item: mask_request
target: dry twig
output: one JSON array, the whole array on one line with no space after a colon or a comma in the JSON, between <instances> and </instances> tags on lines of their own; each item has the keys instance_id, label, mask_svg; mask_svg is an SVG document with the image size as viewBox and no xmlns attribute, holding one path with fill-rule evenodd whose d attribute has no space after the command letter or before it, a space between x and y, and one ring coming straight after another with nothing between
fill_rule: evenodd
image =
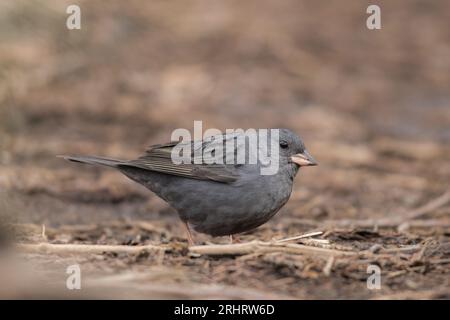
<instances>
[{"instance_id":1,"label":"dry twig","mask_svg":"<svg viewBox=\"0 0 450 320\"><path fill-rule=\"evenodd\" d=\"M278 240L275 241L278 243L279 243L291 241L307 238L323 234L322 230L317 232L313 232L297 236L286 238Z\"/></svg>"},{"instance_id":2,"label":"dry twig","mask_svg":"<svg viewBox=\"0 0 450 320\"><path fill-rule=\"evenodd\" d=\"M163 246L147 245L138 246L116 245L100 245L78 244L60 244L40 243L38 244L17 244L16 246L20 251L28 253L42 253L65 254L87 253L88 254L101 254L106 252L129 253L138 253L145 250L152 251L164 251L168 248Z\"/></svg>"},{"instance_id":3,"label":"dry twig","mask_svg":"<svg viewBox=\"0 0 450 320\"><path fill-rule=\"evenodd\" d=\"M212 255L243 255L255 253L284 252L294 254L303 254L326 255L338 256L345 255L355 255L357 252L331 249L309 246L298 244L292 244L271 242L254 241L240 244L218 245L212 245L194 246L189 248L189 252L194 252L199 254Z\"/></svg>"},{"instance_id":4,"label":"dry twig","mask_svg":"<svg viewBox=\"0 0 450 320\"><path fill-rule=\"evenodd\" d=\"M331 273L332 268L335 260L335 258L334 256L330 256L330 258L328 259L326 264L324 268L323 269L323 273L327 276L329 276Z\"/></svg>"}]
</instances>

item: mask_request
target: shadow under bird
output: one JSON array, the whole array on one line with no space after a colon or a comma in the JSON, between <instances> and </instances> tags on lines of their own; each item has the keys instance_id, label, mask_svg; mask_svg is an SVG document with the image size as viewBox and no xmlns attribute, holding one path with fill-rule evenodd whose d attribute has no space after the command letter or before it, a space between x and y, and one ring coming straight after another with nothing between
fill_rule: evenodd
<instances>
[{"instance_id":1,"label":"shadow under bird","mask_svg":"<svg viewBox=\"0 0 450 320\"><path fill-rule=\"evenodd\" d=\"M278 169L275 174L267 175L261 174L261 169L264 165L261 161L229 164L207 163L193 160L189 163L176 164L172 159L172 151L180 142L174 142L151 146L144 155L134 160L121 160L92 156L60 156L67 160L88 164L105 166L117 169L128 177L149 189L176 209L187 231L189 245L195 244L190 229L213 236L222 236L229 235L232 241L234 235L254 229L268 221L285 205L291 194L294 179L300 167L318 165L313 157L308 153L302 140L294 133L287 129L279 129L279 136L276 142L278 150ZM225 143L233 138L232 148L224 149L223 155L224 159L230 151L234 158L244 147L247 160L251 147L247 144L254 143L249 139L240 139L239 134L223 134L220 140L204 139L199 144L193 141L186 142L192 145L193 155L196 147L205 150L212 141L221 141Z\"/></svg>"}]
</instances>

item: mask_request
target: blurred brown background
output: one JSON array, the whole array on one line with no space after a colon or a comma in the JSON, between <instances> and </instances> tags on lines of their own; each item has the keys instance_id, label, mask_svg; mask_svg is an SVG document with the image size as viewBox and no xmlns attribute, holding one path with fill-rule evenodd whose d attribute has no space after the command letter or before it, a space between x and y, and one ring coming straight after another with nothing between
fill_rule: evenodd
<instances>
[{"instance_id":1,"label":"blurred brown background","mask_svg":"<svg viewBox=\"0 0 450 320\"><path fill-rule=\"evenodd\" d=\"M49 241L60 243L108 243L127 244L184 241L184 235L174 212L154 195L115 172L69 164L54 156L58 154L92 154L123 158L136 158L149 144L167 141L175 128L192 128L194 120L204 120L204 127L227 128L288 127L301 135L321 166L300 172L290 201L273 220L244 238L268 240L297 234L316 228L336 233L355 234L351 221L394 217L426 204L450 189L450 5L448 1L208 1L7 1L0 2L0 200L3 210L22 222L47 226ZM374 293L365 289L365 267L342 262L330 278L322 274L323 261L282 263L271 256L242 265L232 258L222 261L166 256L161 263L149 258L140 263L108 257L88 262L103 270L114 272L158 264L189 274L180 282L246 287L294 298L372 297ZM404 231L394 228L381 231L369 240L361 236L344 240L360 241L362 246L419 243L428 239L448 246L450 208L444 205L423 217L434 221L433 227ZM400 292L425 292L424 298L448 289L448 263L422 273L411 270L387 283L382 294L391 295ZM381 6L382 30L373 31L366 29L366 8L370 3ZM81 30L67 30L65 9L70 3L81 6ZM133 223L146 220L156 226L154 231L135 230ZM23 241L39 241L39 233L25 235ZM363 275L361 280L350 281L355 272ZM443 250L439 259L448 259L448 251ZM403 265L397 265L392 271L406 270ZM158 276L153 281L171 282Z\"/></svg>"}]
</instances>

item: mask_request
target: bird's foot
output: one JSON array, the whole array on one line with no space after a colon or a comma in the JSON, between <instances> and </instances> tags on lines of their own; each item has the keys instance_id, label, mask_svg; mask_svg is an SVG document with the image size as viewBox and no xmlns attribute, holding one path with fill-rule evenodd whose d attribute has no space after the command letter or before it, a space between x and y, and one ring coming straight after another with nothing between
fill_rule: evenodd
<instances>
[{"instance_id":1,"label":"bird's foot","mask_svg":"<svg viewBox=\"0 0 450 320\"><path fill-rule=\"evenodd\" d=\"M183 221L183 223L187 232L188 244L190 246L194 246L195 244L190 228L187 222Z\"/></svg>"},{"instance_id":2,"label":"bird's foot","mask_svg":"<svg viewBox=\"0 0 450 320\"><path fill-rule=\"evenodd\" d=\"M238 235L230 235L230 242L231 244L236 243L241 243L240 239L239 239Z\"/></svg>"}]
</instances>

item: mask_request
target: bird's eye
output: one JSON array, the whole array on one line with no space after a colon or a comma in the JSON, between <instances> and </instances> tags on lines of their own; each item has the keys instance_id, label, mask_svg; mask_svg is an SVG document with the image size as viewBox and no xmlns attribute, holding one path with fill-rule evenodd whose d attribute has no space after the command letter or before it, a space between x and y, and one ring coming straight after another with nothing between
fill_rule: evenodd
<instances>
[{"instance_id":1,"label":"bird's eye","mask_svg":"<svg viewBox=\"0 0 450 320\"><path fill-rule=\"evenodd\" d=\"M280 141L280 147L284 149L288 148L288 143L285 141Z\"/></svg>"}]
</instances>

